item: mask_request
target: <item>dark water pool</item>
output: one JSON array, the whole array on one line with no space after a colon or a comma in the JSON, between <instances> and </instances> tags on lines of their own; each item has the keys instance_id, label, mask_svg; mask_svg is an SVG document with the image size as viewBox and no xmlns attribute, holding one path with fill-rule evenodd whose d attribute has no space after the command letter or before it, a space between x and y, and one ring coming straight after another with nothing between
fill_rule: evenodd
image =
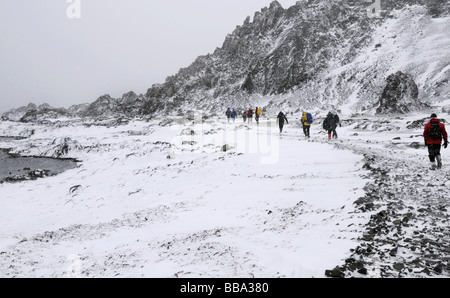
<instances>
[{"instance_id":1,"label":"dark water pool","mask_svg":"<svg viewBox=\"0 0 450 298\"><path fill-rule=\"evenodd\" d=\"M23 157L10 155L4 150L0 150L0 182L8 182L28 180L33 180L33 179L56 175L70 169L73 169L77 167L78 163L77 161L70 159L40 158L42 157Z\"/></svg>"},{"instance_id":2,"label":"dark water pool","mask_svg":"<svg viewBox=\"0 0 450 298\"><path fill-rule=\"evenodd\" d=\"M26 139L26 137L14 136L0 136L0 141L10 141L19 140Z\"/></svg>"}]
</instances>

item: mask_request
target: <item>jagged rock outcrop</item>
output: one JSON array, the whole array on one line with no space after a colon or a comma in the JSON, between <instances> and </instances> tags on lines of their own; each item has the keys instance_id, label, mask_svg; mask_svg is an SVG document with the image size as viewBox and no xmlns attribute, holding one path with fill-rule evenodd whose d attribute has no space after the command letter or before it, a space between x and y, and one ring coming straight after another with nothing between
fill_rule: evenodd
<instances>
[{"instance_id":1,"label":"jagged rock outcrop","mask_svg":"<svg viewBox=\"0 0 450 298\"><path fill-rule=\"evenodd\" d=\"M25 113L23 117L21 117L19 121L22 122L26 123L39 122L44 122L48 120L49 119L57 119L69 115L68 111L64 108L53 108L49 105L45 105L42 109L34 110L30 110Z\"/></svg>"},{"instance_id":2,"label":"jagged rock outcrop","mask_svg":"<svg viewBox=\"0 0 450 298\"><path fill-rule=\"evenodd\" d=\"M122 98L118 99L113 98L108 94L100 97L94 103L74 105L67 109L63 108L54 108L47 104L37 106L31 102L28 106L12 110L2 115L2 120L7 121L19 121L27 123L45 123L50 119L57 119L63 117L69 117L96 118L106 118L115 116L120 117L132 117L141 115L146 98L131 91L122 96Z\"/></svg>"},{"instance_id":3,"label":"jagged rock outcrop","mask_svg":"<svg viewBox=\"0 0 450 298\"><path fill-rule=\"evenodd\" d=\"M252 22L249 17L232 33L226 37L222 47L217 49L214 53L199 57L192 65L179 71L176 75L167 78L165 83L156 85L149 89L146 95L149 100L144 111L150 113L162 110L170 112L164 104L172 103L172 99L183 104L218 101L225 98L233 104L249 105L241 101L251 94L270 95L280 94L302 86L307 81L314 80L319 72L327 67L328 61L333 57L336 45L356 35L360 36L357 41L362 44L368 37L369 23L367 17L355 17L354 12L362 12L366 6L356 6L352 8L344 1L335 1L331 3L323 1L312 1L300 2L285 10L278 2L274 1L269 6L255 13ZM344 25L348 23L354 23L354 30ZM346 55L349 61L354 54L350 52Z\"/></svg>"},{"instance_id":4,"label":"jagged rock outcrop","mask_svg":"<svg viewBox=\"0 0 450 298\"><path fill-rule=\"evenodd\" d=\"M118 100L117 105L116 112L129 116L135 116L141 114L142 109L145 101L145 97L142 95L138 95L132 91L130 91L122 96L122 98Z\"/></svg>"},{"instance_id":5,"label":"jagged rock outcrop","mask_svg":"<svg viewBox=\"0 0 450 298\"><path fill-rule=\"evenodd\" d=\"M82 104L74 105L68 108L68 111L71 116L79 116L84 115L86 111L89 108L90 104L88 103L84 103L86 104Z\"/></svg>"},{"instance_id":6,"label":"jagged rock outcrop","mask_svg":"<svg viewBox=\"0 0 450 298\"><path fill-rule=\"evenodd\" d=\"M2 115L1 120L6 121L18 121L27 123L28 122L46 121L46 119L54 119L59 118L63 116L68 116L68 111L64 108L54 108L47 104L42 104L38 106L33 103L31 103L26 106L11 110L7 112Z\"/></svg>"},{"instance_id":7,"label":"jagged rock outcrop","mask_svg":"<svg viewBox=\"0 0 450 298\"><path fill-rule=\"evenodd\" d=\"M6 121L19 121L27 112L31 111L35 111L37 110L37 106L35 104L31 103L26 106L18 107L20 108L13 109L5 113L1 116L1 120Z\"/></svg>"},{"instance_id":8,"label":"jagged rock outcrop","mask_svg":"<svg viewBox=\"0 0 450 298\"><path fill-rule=\"evenodd\" d=\"M424 104L419 99L419 90L411 75L409 75L399 71L397 73L389 75L386 80L386 86L382 94L376 110L377 114L402 113L407 113L419 107L424 107Z\"/></svg>"},{"instance_id":9,"label":"jagged rock outcrop","mask_svg":"<svg viewBox=\"0 0 450 298\"><path fill-rule=\"evenodd\" d=\"M108 94L107 94L100 97L94 102L88 106L86 110L84 111L83 116L94 117L98 117L111 116L113 112L116 108L118 104L118 100L113 98Z\"/></svg>"},{"instance_id":10,"label":"jagged rock outcrop","mask_svg":"<svg viewBox=\"0 0 450 298\"><path fill-rule=\"evenodd\" d=\"M133 116L140 115L145 101L144 95L138 95L131 91L121 96L123 97L119 99L113 98L108 94L100 97L93 103L86 107L82 113L83 117L109 117L114 115L123 116Z\"/></svg>"}]
</instances>

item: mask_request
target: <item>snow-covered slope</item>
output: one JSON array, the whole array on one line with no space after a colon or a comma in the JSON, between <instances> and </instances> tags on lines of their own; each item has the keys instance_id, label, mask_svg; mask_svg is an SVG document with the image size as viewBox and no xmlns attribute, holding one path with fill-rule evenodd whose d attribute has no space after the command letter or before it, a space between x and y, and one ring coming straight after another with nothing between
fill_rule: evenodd
<instances>
[{"instance_id":1,"label":"snow-covered slope","mask_svg":"<svg viewBox=\"0 0 450 298\"><path fill-rule=\"evenodd\" d=\"M371 109L379 100L386 84L387 77L400 71L411 76L419 88L419 98L422 102L437 103L449 98L450 92L448 81L450 74L450 36L447 31L450 26L450 15L439 19L433 18L427 14L426 8L421 6L411 6L392 13L392 17L383 22L374 32L370 44L350 63L340 66L340 61L335 61L330 65L329 74L325 76L324 81L330 83L332 92L328 98L324 98L324 103L334 98L336 106L348 105L350 111L360 112Z\"/></svg>"}]
</instances>

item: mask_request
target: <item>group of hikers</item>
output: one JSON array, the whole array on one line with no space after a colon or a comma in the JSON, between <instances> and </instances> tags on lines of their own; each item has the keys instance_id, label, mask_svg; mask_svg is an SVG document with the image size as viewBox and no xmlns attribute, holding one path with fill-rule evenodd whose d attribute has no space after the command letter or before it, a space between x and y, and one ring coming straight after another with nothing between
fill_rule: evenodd
<instances>
[{"instance_id":1,"label":"group of hikers","mask_svg":"<svg viewBox=\"0 0 450 298\"><path fill-rule=\"evenodd\" d=\"M248 110L243 111L242 116L243 121L244 123L248 121L248 123L252 123L253 121L253 116L255 116L255 120L257 124L259 124L260 116L262 115L262 111L261 108L257 107L253 110L254 109L250 107ZM227 117L229 124L231 121L235 122L238 117L238 114L235 109L227 108L226 113L225 113Z\"/></svg>"},{"instance_id":2,"label":"group of hikers","mask_svg":"<svg viewBox=\"0 0 450 298\"><path fill-rule=\"evenodd\" d=\"M323 127L328 133L328 137L330 140L338 137L336 130L337 126L341 126L340 118L335 110L331 110L328 114L323 123ZM262 112L261 107L256 107L255 111L251 107L242 113L242 117L244 124L245 122L252 123L254 114L255 118L258 125ZM305 137L310 138L310 132L311 126L314 120L312 114L308 112L303 112L301 120ZM284 128L284 124L290 124L285 114L281 110L277 117L277 121L279 125L280 133L282 133ZM225 114L229 123L232 121L234 124L238 116L238 114L234 108L227 108Z\"/></svg>"},{"instance_id":3,"label":"group of hikers","mask_svg":"<svg viewBox=\"0 0 450 298\"><path fill-rule=\"evenodd\" d=\"M322 125L323 129L328 132L328 139L330 140L333 138L338 138L336 130L338 125L341 126L340 118L335 110L329 112L327 116L324 120ZM310 133L311 127L313 123L313 117L311 113L307 112L303 112L301 120L302 125L304 134L307 139L311 137ZM284 123L286 122L288 124L287 118L283 112L280 112L278 116L277 115L277 120L279 124L280 132L281 134L283 131Z\"/></svg>"},{"instance_id":4,"label":"group of hikers","mask_svg":"<svg viewBox=\"0 0 450 298\"><path fill-rule=\"evenodd\" d=\"M442 169L442 164L441 150L442 144L445 149L448 147L448 135L445 126L437 117L437 115L433 113L430 118L430 120L425 126L423 134L425 142L425 146L428 148L429 158L431 165L430 170ZM322 128L327 131L329 140L338 138L337 127L342 127L339 115L335 110L331 110L327 115L322 124ZM303 112L301 121L305 138L311 138L310 131L314 120L312 114L308 112ZM262 113L261 108L256 107L255 111L251 108L241 114L244 122L252 123L253 117L254 114L256 121L259 125L259 120ZM281 110L277 117L277 121L279 125L280 133L283 133L284 125L290 123L285 115ZM235 109L228 108L226 114L229 123L232 119L234 123L238 115Z\"/></svg>"}]
</instances>

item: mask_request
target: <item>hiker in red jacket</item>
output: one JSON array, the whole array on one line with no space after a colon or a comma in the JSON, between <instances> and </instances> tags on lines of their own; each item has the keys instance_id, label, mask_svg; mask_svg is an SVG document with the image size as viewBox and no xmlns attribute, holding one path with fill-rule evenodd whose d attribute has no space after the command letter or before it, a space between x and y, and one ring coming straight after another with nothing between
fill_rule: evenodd
<instances>
[{"instance_id":1,"label":"hiker in red jacket","mask_svg":"<svg viewBox=\"0 0 450 298\"><path fill-rule=\"evenodd\" d=\"M424 132L425 145L428 147L430 161L431 163L431 170L439 169L442 168L442 160L440 152L441 148L442 140L444 140L444 148L447 148L448 144L448 136L446 130L445 125L438 119L436 114L432 114L430 122L426 124ZM437 166L435 163L437 160Z\"/></svg>"}]
</instances>

